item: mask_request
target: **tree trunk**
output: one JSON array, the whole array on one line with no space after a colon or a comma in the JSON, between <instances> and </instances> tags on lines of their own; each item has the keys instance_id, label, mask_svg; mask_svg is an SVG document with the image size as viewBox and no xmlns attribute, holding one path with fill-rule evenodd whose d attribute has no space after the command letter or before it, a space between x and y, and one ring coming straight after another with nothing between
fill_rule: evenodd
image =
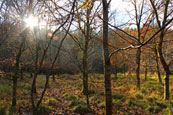
<instances>
[{"instance_id":1,"label":"tree trunk","mask_svg":"<svg viewBox=\"0 0 173 115\"><path fill-rule=\"evenodd\" d=\"M20 72L21 80L23 80L23 72L21 68Z\"/></svg>"},{"instance_id":2,"label":"tree trunk","mask_svg":"<svg viewBox=\"0 0 173 115\"><path fill-rule=\"evenodd\" d=\"M86 96L86 100L88 108L89 108L89 101L88 86L88 48L90 36L90 21L89 23L90 19L90 13L91 13L90 9L87 9L87 13L86 17L87 21L86 26L86 31L85 42L83 52L83 61L82 59L83 63L83 81L84 85L83 83L84 86L83 91L84 89L84 93Z\"/></svg>"},{"instance_id":3,"label":"tree trunk","mask_svg":"<svg viewBox=\"0 0 173 115\"><path fill-rule=\"evenodd\" d=\"M154 50L156 57L156 62L157 72L158 78L160 83L162 84L161 74L160 73L159 62L158 58L160 57L158 57L157 48L155 46Z\"/></svg>"},{"instance_id":4,"label":"tree trunk","mask_svg":"<svg viewBox=\"0 0 173 115\"><path fill-rule=\"evenodd\" d=\"M12 107L13 109L16 105L16 99L17 85L17 80L19 73L18 75L19 71L19 68L20 60L22 53L22 49L25 42L25 39L23 39L22 43L20 45L19 51L16 57L15 69L15 73L13 77L13 85L12 98Z\"/></svg>"},{"instance_id":5,"label":"tree trunk","mask_svg":"<svg viewBox=\"0 0 173 115\"><path fill-rule=\"evenodd\" d=\"M38 102L34 110L36 112L34 112L35 114L38 109L42 101L47 88L48 88L49 82L49 76L51 75L47 74L46 75L46 81L44 89Z\"/></svg>"},{"instance_id":6,"label":"tree trunk","mask_svg":"<svg viewBox=\"0 0 173 115\"><path fill-rule=\"evenodd\" d=\"M16 105L16 99L17 85L17 75L14 75L13 78L13 91L12 95L13 93L12 98L12 107L15 107Z\"/></svg>"},{"instance_id":7,"label":"tree trunk","mask_svg":"<svg viewBox=\"0 0 173 115\"><path fill-rule=\"evenodd\" d=\"M118 77L117 73L118 75L117 69L117 65L115 63L114 68L115 68L114 71L115 69L114 73L115 75L115 79L119 78Z\"/></svg>"},{"instance_id":8,"label":"tree trunk","mask_svg":"<svg viewBox=\"0 0 173 115\"><path fill-rule=\"evenodd\" d=\"M106 104L106 115L112 115L112 97L111 82L111 76L110 69L111 67L109 55L108 44L108 10L109 6L108 5L107 0L102 0L103 6L103 46L104 62L104 70L105 84L105 88Z\"/></svg>"},{"instance_id":9,"label":"tree trunk","mask_svg":"<svg viewBox=\"0 0 173 115\"><path fill-rule=\"evenodd\" d=\"M36 85L37 73L34 73L34 78L32 84L32 93L35 94L37 93L36 89Z\"/></svg>"},{"instance_id":10,"label":"tree trunk","mask_svg":"<svg viewBox=\"0 0 173 115\"><path fill-rule=\"evenodd\" d=\"M36 115L36 111L37 111L35 106L34 97L35 93L36 95L36 85L37 73L35 71L33 81L32 81L31 94L31 99L32 105L33 115Z\"/></svg>"},{"instance_id":11,"label":"tree trunk","mask_svg":"<svg viewBox=\"0 0 173 115\"><path fill-rule=\"evenodd\" d=\"M141 48L139 48L137 49L136 60L136 72L137 84L137 88L140 89L140 62L141 58L140 60L141 52Z\"/></svg>"},{"instance_id":12,"label":"tree trunk","mask_svg":"<svg viewBox=\"0 0 173 115\"><path fill-rule=\"evenodd\" d=\"M148 71L146 66L145 71L145 82L147 79L147 75Z\"/></svg>"},{"instance_id":13,"label":"tree trunk","mask_svg":"<svg viewBox=\"0 0 173 115\"><path fill-rule=\"evenodd\" d=\"M55 81L55 75L53 73L52 77L54 83Z\"/></svg>"},{"instance_id":14,"label":"tree trunk","mask_svg":"<svg viewBox=\"0 0 173 115\"><path fill-rule=\"evenodd\" d=\"M165 100L169 100L170 96L169 89L169 74L170 74L168 70L166 73L166 74L164 86L164 98Z\"/></svg>"},{"instance_id":15,"label":"tree trunk","mask_svg":"<svg viewBox=\"0 0 173 115\"><path fill-rule=\"evenodd\" d=\"M30 74L30 78L34 77L33 76L32 71Z\"/></svg>"},{"instance_id":16,"label":"tree trunk","mask_svg":"<svg viewBox=\"0 0 173 115\"><path fill-rule=\"evenodd\" d=\"M159 67L158 58L156 62L157 66L157 73L160 84L164 84L162 82L160 71Z\"/></svg>"},{"instance_id":17,"label":"tree trunk","mask_svg":"<svg viewBox=\"0 0 173 115\"><path fill-rule=\"evenodd\" d=\"M170 73L169 66L166 62L164 57L163 56L162 49L162 45L164 36L164 32L161 32L160 37L159 46L158 47L158 51L161 63L163 67L166 74L166 76L164 80L165 80L164 85L164 98L165 100L169 100L170 96L169 87L169 77Z\"/></svg>"}]
</instances>

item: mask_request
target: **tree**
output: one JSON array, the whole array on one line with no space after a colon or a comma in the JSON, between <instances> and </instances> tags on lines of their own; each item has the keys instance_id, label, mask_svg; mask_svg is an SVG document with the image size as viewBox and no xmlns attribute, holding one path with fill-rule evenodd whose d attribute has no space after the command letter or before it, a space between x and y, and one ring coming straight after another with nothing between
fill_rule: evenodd
<instances>
[{"instance_id":1,"label":"tree","mask_svg":"<svg viewBox=\"0 0 173 115\"><path fill-rule=\"evenodd\" d=\"M153 9L154 14L156 18L157 24L159 28L160 29L164 27L172 14L173 14L173 13L172 9L171 11L168 10L170 3L171 5L171 0L169 0L161 1L157 3L157 1L150 0L151 5ZM163 41L165 37L166 31L167 33L167 28L163 28L159 34L159 39L158 52L160 60L166 74L164 86L164 96L165 100L169 100L170 95L169 86L169 82L170 70L169 65L166 61L164 56L163 55L164 51L163 53ZM163 14L163 18L161 19L159 18L161 14ZM160 8L161 6L161 13L158 8Z\"/></svg>"},{"instance_id":2,"label":"tree","mask_svg":"<svg viewBox=\"0 0 173 115\"><path fill-rule=\"evenodd\" d=\"M102 0L103 10L103 48L104 64L104 69L105 85L105 94L106 98L105 96L106 100L106 115L112 115L112 96L111 81L111 73L110 71L111 67L109 54L108 39L108 16L109 12L108 14L109 5L111 1L111 0L109 2L106 0Z\"/></svg>"}]
</instances>

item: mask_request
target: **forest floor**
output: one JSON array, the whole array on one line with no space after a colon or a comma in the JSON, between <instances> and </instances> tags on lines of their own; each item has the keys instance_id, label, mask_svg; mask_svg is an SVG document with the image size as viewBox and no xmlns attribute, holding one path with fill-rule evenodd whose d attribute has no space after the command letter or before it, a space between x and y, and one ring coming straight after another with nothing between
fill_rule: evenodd
<instances>
[{"instance_id":1,"label":"forest floor","mask_svg":"<svg viewBox=\"0 0 173 115\"><path fill-rule=\"evenodd\" d=\"M41 104L39 110L38 114L43 115L87 115L103 115L104 113L105 102L104 101L104 78L102 74L89 74L89 89L90 89L89 93L90 109L87 108L86 103L86 97L82 93L82 74L72 75L64 74L56 76L56 80L54 83L51 76L48 88ZM173 114L173 76L170 76L170 101L164 101L163 96L163 85L160 84L156 75L148 74L148 78L145 82L144 75L141 75L141 90L136 89L135 76L133 75L130 76L122 74L118 74L118 78L116 80L113 74L112 77L112 86L113 108L113 115L152 115L150 114L158 115L171 115L171 111ZM17 99L16 115L31 115L32 111L32 107L30 99L31 86L32 78L30 78L28 74L25 74L24 80L18 80ZM10 114L9 112L11 103L12 81L7 80L0 78L0 115L6 115ZM39 98L44 87L45 81L45 75L39 75L37 81L37 93L35 101L37 102Z\"/></svg>"}]
</instances>

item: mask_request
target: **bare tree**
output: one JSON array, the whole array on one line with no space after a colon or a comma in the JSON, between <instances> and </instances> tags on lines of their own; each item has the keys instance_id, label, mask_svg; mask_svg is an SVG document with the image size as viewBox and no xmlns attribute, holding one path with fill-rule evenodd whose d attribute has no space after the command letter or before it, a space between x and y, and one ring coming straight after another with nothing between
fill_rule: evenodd
<instances>
[{"instance_id":1,"label":"bare tree","mask_svg":"<svg viewBox=\"0 0 173 115\"><path fill-rule=\"evenodd\" d=\"M152 6L154 14L156 18L157 24L159 28L159 29L164 27L168 21L169 21L171 16L173 13L173 11L171 10L169 10L169 5L171 4L171 0L160 1L156 1L150 0L150 2ZM163 41L165 37L165 35L169 27L167 28L165 28L160 31L159 38L158 52L160 60L166 74L164 86L164 96L165 100L169 100L170 95L169 86L169 82L170 70L168 62L166 61L164 56L163 55L164 51L163 53ZM159 7L160 8L162 9L160 13ZM160 15L164 16L160 18Z\"/></svg>"}]
</instances>

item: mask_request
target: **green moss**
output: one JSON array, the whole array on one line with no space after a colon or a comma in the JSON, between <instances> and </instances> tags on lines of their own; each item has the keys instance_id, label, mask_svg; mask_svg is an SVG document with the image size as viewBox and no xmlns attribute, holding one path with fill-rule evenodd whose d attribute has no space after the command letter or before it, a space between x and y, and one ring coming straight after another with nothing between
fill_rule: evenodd
<instances>
[{"instance_id":1,"label":"green moss","mask_svg":"<svg viewBox=\"0 0 173 115\"><path fill-rule=\"evenodd\" d=\"M112 98L116 100L116 99L120 99L124 102L126 99L124 95L116 93L117 94L113 94L112 97Z\"/></svg>"},{"instance_id":2,"label":"green moss","mask_svg":"<svg viewBox=\"0 0 173 115\"><path fill-rule=\"evenodd\" d=\"M69 93L65 93L64 96L65 99L70 100L79 99L79 97L71 94Z\"/></svg>"},{"instance_id":3,"label":"green moss","mask_svg":"<svg viewBox=\"0 0 173 115\"><path fill-rule=\"evenodd\" d=\"M146 89L143 89L141 90L142 94L147 94L148 93Z\"/></svg>"},{"instance_id":4,"label":"green moss","mask_svg":"<svg viewBox=\"0 0 173 115\"><path fill-rule=\"evenodd\" d=\"M153 112L154 110L155 109L151 106L149 105L144 109L150 112Z\"/></svg>"},{"instance_id":5,"label":"green moss","mask_svg":"<svg viewBox=\"0 0 173 115\"><path fill-rule=\"evenodd\" d=\"M97 99L96 103L102 103L104 101L101 99Z\"/></svg>"},{"instance_id":6,"label":"green moss","mask_svg":"<svg viewBox=\"0 0 173 115\"><path fill-rule=\"evenodd\" d=\"M28 100L17 100L17 105L25 107L29 105L30 103L29 104Z\"/></svg>"},{"instance_id":7,"label":"green moss","mask_svg":"<svg viewBox=\"0 0 173 115\"><path fill-rule=\"evenodd\" d=\"M162 108L160 106L156 105L154 107L154 113L158 113L162 111Z\"/></svg>"},{"instance_id":8,"label":"green moss","mask_svg":"<svg viewBox=\"0 0 173 115\"><path fill-rule=\"evenodd\" d=\"M137 101L136 106L140 107L144 109L145 108L147 108L147 103L146 103L142 101L143 102L138 102Z\"/></svg>"},{"instance_id":9,"label":"green moss","mask_svg":"<svg viewBox=\"0 0 173 115\"><path fill-rule=\"evenodd\" d=\"M9 114L9 110L6 108L0 108L0 115L8 115Z\"/></svg>"},{"instance_id":10,"label":"green moss","mask_svg":"<svg viewBox=\"0 0 173 115\"><path fill-rule=\"evenodd\" d=\"M101 97L97 95L93 95L95 96L90 97L90 101L93 102L99 103L103 102L103 98L102 100Z\"/></svg>"},{"instance_id":11,"label":"green moss","mask_svg":"<svg viewBox=\"0 0 173 115\"><path fill-rule=\"evenodd\" d=\"M54 98L50 98L49 100L48 98L48 105L51 106L57 106L58 105L58 101Z\"/></svg>"},{"instance_id":12,"label":"green moss","mask_svg":"<svg viewBox=\"0 0 173 115\"><path fill-rule=\"evenodd\" d=\"M72 100L69 102L69 105L70 107L75 106L81 103L80 102L80 101L76 99Z\"/></svg>"},{"instance_id":13,"label":"green moss","mask_svg":"<svg viewBox=\"0 0 173 115\"><path fill-rule=\"evenodd\" d=\"M89 109L88 108L86 105L78 105L74 107L73 110L74 113L90 113L92 111Z\"/></svg>"},{"instance_id":14,"label":"green moss","mask_svg":"<svg viewBox=\"0 0 173 115\"><path fill-rule=\"evenodd\" d=\"M113 106L120 107L118 106L122 106L122 103L120 99L115 100L114 98L113 101Z\"/></svg>"},{"instance_id":15,"label":"green moss","mask_svg":"<svg viewBox=\"0 0 173 115\"><path fill-rule=\"evenodd\" d=\"M162 109L164 109L168 107L164 104L159 102L154 103L161 108Z\"/></svg>"},{"instance_id":16,"label":"green moss","mask_svg":"<svg viewBox=\"0 0 173 115\"><path fill-rule=\"evenodd\" d=\"M153 103L154 101L153 97L149 97L148 96L147 101Z\"/></svg>"},{"instance_id":17,"label":"green moss","mask_svg":"<svg viewBox=\"0 0 173 115\"><path fill-rule=\"evenodd\" d=\"M135 105L136 103L134 99L132 98L130 98L127 102L129 106Z\"/></svg>"},{"instance_id":18,"label":"green moss","mask_svg":"<svg viewBox=\"0 0 173 115\"><path fill-rule=\"evenodd\" d=\"M141 94L136 94L136 98L139 99L143 99L143 95Z\"/></svg>"},{"instance_id":19,"label":"green moss","mask_svg":"<svg viewBox=\"0 0 173 115\"><path fill-rule=\"evenodd\" d=\"M53 110L48 106L44 105L40 105L40 106L37 112L38 115L47 115Z\"/></svg>"},{"instance_id":20,"label":"green moss","mask_svg":"<svg viewBox=\"0 0 173 115\"><path fill-rule=\"evenodd\" d=\"M105 107L105 102L102 102L98 104L98 107L103 108Z\"/></svg>"},{"instance_id":21,"label":"green moss","mask_svg":"<svg viewBox=\"0 0 173 115\"><path fill-rule=\"evenodd\" d=\"M7 94L11 93L11 87L7 85L0 85L0 94L6 93Z\"/></svg>"}]
</instances>

